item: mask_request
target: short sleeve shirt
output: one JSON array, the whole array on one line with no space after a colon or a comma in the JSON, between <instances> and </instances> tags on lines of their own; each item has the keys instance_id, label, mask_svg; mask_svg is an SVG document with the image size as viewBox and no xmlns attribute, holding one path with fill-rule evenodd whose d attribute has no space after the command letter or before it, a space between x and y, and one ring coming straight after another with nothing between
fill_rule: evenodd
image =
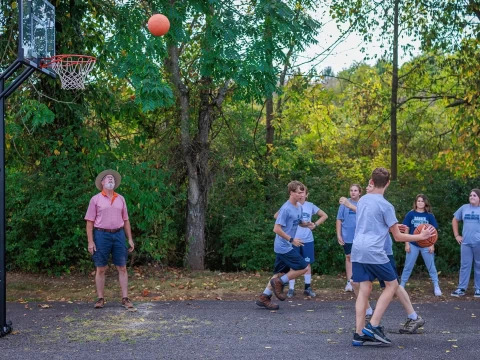
<instances>
[{"instance_id":1,"label":"short sleeve shirt","mask_svg":"<svg viewBox=\"0 0 480 360\"><path fill-rule=\"evenodd\" d=\"M461 207L454 213L454 217L459 221L463 221L463 226L462 233L463 239L462 244L467 245L476 245L480 244L480 206L473 206L470 204L466 204Z\"/></svg>"},{"instance_id":2,"label":"short sleeve shirt","mask_svg":"<svg viewBox=\"0 0 480 360\"><path fill-rule=\"evenodd\" d=\"M341 228L341 234L343 239L345 243L352 243L354 238L356 225L356 212L350 209L343 205L340 205L337 214L337 220L341 220L342 223ZM357 202L353 201L349 198L348 200L352 205L357 206Z\"/></svg>"},{"instance_id":3,"label":"short sleeve shirt","mask_svg":"<svg viewBox=\"0 0 480 360\"><path fill-rule=\"evenodd\" d=\"M409 234L413 234L415 229L422 224L430 224L438 230L438 225L434 216L432 213L422 212L418 212L414 210L408 212L403 221L403 224L409 226ZM410 242L411 245L418 246L417 242Z\"/></svg>"},{"instance_id":4,"label":"short sleeve shirt","mask_svg":"<svg viewBox=\"0 0 480 360\"><path fill-rule=\"evenodd\" d=\"M291 237L295 237L297 229L302 213L302 208L300 204L297 204L297 206L292 205L289 200L280 208L275 224L281 225L282 229L285 233ZM284 254L292 250L293 248L292 244L287 240L281 237L277 234L275 238L274 245L274 252L280 254Z\"/></svg>"},{"instance_id":5,"label":"short sleeve shirt","mask_svg":"<svg viewBox=\"0 0 480 360\"><path fill-rule=\"evenodd\" d=\"M357 220L354 240L352 246L351 261L366 264L384 264L389 262L385 249L385 242L389 236L389 228L398 223L393 206L380 194L365 194L359 201L357 207Z\"/></svg>"},{"instance_id":6,"label":"short sleeve shirt","mask_svg":"<svg viewBox=\"0 0 480 360\"><path fill-rule=\"evenodd\" d=\"M301 205L302 209L302 213L301 220L310 222L312 218L312 215L316 214L320 210L315 204L306 201L303 205ZM301 239L304 243L313 242L314 238L312 232L309 228L298 226L294 237Z\"/></svg>"},{"instance_id":7,"label":"short sleeve shirt","mask_svg":"<svg viewBox=\"0 0 480 360\"><path fill-rule=\"evenodd\" d=\"M115 192L112 201L103 191L91 198L84 220L93 221L96 228L109 229L116 229L124 227L124 221L129 220L126 203L124 197L116 193Z\"/></svg>"}]
</instances>

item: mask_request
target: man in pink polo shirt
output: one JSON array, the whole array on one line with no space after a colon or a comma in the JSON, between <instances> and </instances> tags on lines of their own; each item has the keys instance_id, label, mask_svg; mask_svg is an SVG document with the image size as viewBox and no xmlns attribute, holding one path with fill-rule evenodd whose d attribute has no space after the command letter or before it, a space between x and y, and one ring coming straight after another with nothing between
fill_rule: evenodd
<instances>
[{"instance_id":1,"label":"man in pink polo shirt","mask_svg":"<svg viewBox=\"0 0 480 360\"><path fill-rule=\"evenodd\" d=\"M98 175L95 182L96 186L101 192L91 198L87 212L85 216L88 242L88 251L92 254L92 258L96 267L96 286L98 295L98 299L94 307L102 309L105 303L104 294L105 274L107 267L110 254L112 254L112 260L118 271L119 275L119 279L122 295L122 306L128 309L135 308L128 297L128 275L126 267L128 253L133 251L134 247L125 199L113 190L120 186L121 176L117 171L111 170L105 170ZM126 238L128 239L129 248L126 244Z\"/></svg>"}]
</instances>

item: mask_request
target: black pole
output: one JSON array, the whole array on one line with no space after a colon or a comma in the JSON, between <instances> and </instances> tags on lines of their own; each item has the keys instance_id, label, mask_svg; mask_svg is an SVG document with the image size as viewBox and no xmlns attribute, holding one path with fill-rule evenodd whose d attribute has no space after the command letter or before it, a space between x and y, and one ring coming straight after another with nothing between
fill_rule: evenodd
<instances>
[{"instance_id":1,"label":"black pole","mask_svg":"<svg viewBox=\"0 0 480 360\"><path fill-rule=\"evenodd\" d=\"M0 96L0 327L0 337L3 337L12 331L12 323L6 321L6 250L5 207L5 118L4 113L6 96ZM0 94L4 91L5 80L3 76L0 79Z\"/></svg>"}]
</instances>

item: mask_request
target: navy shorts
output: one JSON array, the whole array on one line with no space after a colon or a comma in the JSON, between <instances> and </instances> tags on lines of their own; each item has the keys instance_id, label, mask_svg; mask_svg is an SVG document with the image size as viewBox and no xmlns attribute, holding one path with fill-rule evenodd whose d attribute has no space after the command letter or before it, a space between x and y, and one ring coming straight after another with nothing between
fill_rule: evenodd
<instances>
[{"instance_id":1,"label":"navy shorts","mask_svg":"<svg viewBox=\"0 0 480 360\"><path fill-rule=\"evenodd\" d=\"M353 281L358 283L366 281L372 282L376 279L386 281L392 281L396 280L398 276L391 266L390 262L383 264L365 264L356 262L352 262L352 277Z\"/></svg>"},{"instance_id":2,"label":"navy shorts","mask_svg":"<svg viewBox=\"0 0 480 360\"><path fill-rule=\"evenodd\" d=\"M352 246L354 244L350 243L345 243L343 246L345 255L349 255L351 254Z\"/></svg>"},{"instance_id":3,"label":"navy shorts","mask_svg":"<svg viewBox=\"0 0 480 360\"><path fill-rule=\"evenodd\" d=\"M97 230L93 232L96 250L92 256L92 258L96 267L104 267L108 265L110 254L112 254L112 261L115 266L125 266L128 258L128 249L126 243L125 231L123 229L115 233L110 233Z\"/></svg>"},{"instance_id":4,"label":"navy shorts","mask_svg":"<svg viewBox=\"0 0 480 360\"><path fill-rule=\"evenodd\" d=\"M301 270L305 269L308 265L304 259L297 250L293 249L288 252L284 254L280 254L276 253L276 256L274 268L274 274L281 273L287 273L290 269L295 270Z\"/></svg>"},{"instance_id":5,"label":"navy shorts","mask_svg":"<svg viewBox=\"0 0 480 360\"><path fill-rule=\"evenodd\" d=\"M304 243L304 245L299 247L294 247L293 249L299 252L299 253L304 259L307 264L311 264L314 263L315 259L314 252L314 242L306 242L308 243Z\"/></svg>"},{"instance_id":6,"label":"navy shorts","mask_svg":"<svg viewBox=\"0 0 480 360\"><path fill-rule=\"evenodd\" d=\"M399 281L398 271L396 265L396 261L395 263L394 256L392 255L387 255L390 261L390 264L393 270L397 276L397 281ZM385 284L383 280L379 280L380 286L381 288L385 288Z\"/></svg>"}]
</instances>

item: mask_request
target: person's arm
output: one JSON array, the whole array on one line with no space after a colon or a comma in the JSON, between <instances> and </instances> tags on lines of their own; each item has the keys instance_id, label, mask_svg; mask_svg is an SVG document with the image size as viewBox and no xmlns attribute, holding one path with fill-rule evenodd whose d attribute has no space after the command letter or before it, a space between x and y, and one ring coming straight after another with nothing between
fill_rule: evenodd
<instances>
[{"instance_id":1,"label":"person's arm","mask_svg":"<svg viewBox=\"0 0 480 360\"><path fill-rule=\"evenodd\" d=\"M356 212L357 208L356 206L349 202L349 200L345 197L341 197L339 201L340 204L343 205L348 208L355 212Z\"/></svg>"},{"instance_id":2,"label":"person's arm","mask_svg":"<svg viewBox=\"0 0 480 360\"><path fill-rule=\"evenodd\" d=\"M461 244L463 240L463 235L462 237L459 233L459 223L455 216L454 218L453 216L452 223L452 228L454 236L459 245L460 244Z\"/></svg>"},{"instance_id":3,"label":"person's arm","mask_svg":"<svg viewBox=\"0 0 480 360\"><path fill-rule=\"evenodd\" d=\"M133 252L134 248L134 243L132 237L131 228L129 220L124 220L124 230L129 243L130 247L128 250L129 252Z\"/></svg>"},{"instance_id":4,"label":"person's arm","mask_svg":"<svg viewBox=\"0 0 480 360\"><path fill-rule=\"evenodd\" d=\"M342 225L342 221L340 220L336 220L336 226L337 240L339 244L343 246L345 243L342 236L341 229Z\"/></svg>"},{"instance_id":5,"label":"person's arm","mask_svg":"<svg viewBox=\"0 0 480 360\"><path fill-rule=\"evenodd\" d=\"M290 242L291 237L286 233L283 230L281 225L279 224L275 224L274 229L273 231L282 238L286 240L284 241ZM293 238L292 245L297 246L302 246L304 242L297 238Z\"/></svg>"},{"instance_id":6,"label":"person's arm","mask_svg":"<svg viewBox=\"0 0 480 360\"><path fill-rule=\"evenodd\" d=\"M92 256L96 250L96 246L95 245L93 236L94 222L92 221L87 220L86 223L86 229L88 244L88 251Z\"/></svg>"},{"instance_id":7,"label":"person's arm","mask_svg":"<svg viewBox=\"0 0 480 360\"><path fill-rule=\"evenodd\" d=\"M430 238L434 234L435 230L434 226L429 225L425 226L422 230L421 233L412 235L408 234L405 234L400 231L398 224L395 224L389 228L396 242L413 242Z\"/></svg>"}]
</instances>

